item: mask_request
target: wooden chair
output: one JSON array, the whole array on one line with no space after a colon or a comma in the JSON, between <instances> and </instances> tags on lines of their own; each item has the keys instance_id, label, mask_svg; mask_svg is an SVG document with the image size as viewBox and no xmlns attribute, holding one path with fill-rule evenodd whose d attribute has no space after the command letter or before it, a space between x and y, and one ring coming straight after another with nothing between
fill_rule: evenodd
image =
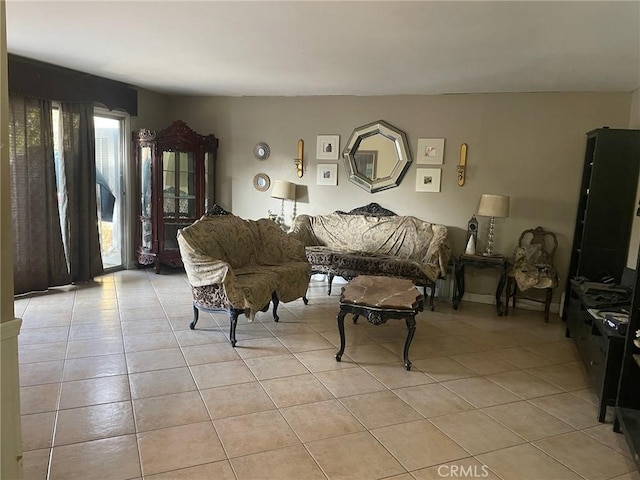
<instances>
[{"instance_id":1,"label":"wooden chair","mask_svg":"<svg viewBox=\"0 0 640 480\"><path fill-rule=\"evenodd\" d=\"M515 309L518 290L522 291L518 284L526 281L528 288L545 289L545 299L531 297L519 297L529 300L544 303L545 322L549 322L549 312L554 288L558 286L558 279L556 271L553 265L553 259L558 245L557 236L552 232L546 231L539 226L534 229L529 229L522 232L514 256L514 261L507 275L506 292L505 315L508 315L509 305L509 300L513 301L511 307Z\"/></svg>"}]
</instances>

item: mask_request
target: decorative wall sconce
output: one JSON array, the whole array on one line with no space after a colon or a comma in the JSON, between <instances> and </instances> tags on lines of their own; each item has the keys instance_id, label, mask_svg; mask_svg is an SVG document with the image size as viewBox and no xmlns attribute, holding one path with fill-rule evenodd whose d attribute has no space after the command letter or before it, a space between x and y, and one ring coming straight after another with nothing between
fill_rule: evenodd
<instances>
[{"instance_id":1,"label":"decorative wall sconce","mask_svg":"<svg viewBox=\"0 0 640 480\"><path fill-rule=\"evenodd\" d=\"M294 160L297 170L297 175L300 179L303 175L303 160L304 146L304 142L301 138L300 140L298 140L297 156Z\"/></svg>"},{"instance_id":2,"label":"decorative wall sconce","mask_svg":"<svg viewBox=\"0 0 640 480\"><path fill-rule=\"evenodd\" d=\"M457 168L457 182L458 186L464 186L465 182L466 167L467 149L467 143L462 143L460 151L460 159L459 164Z\"/></svg>"}]
</instances>

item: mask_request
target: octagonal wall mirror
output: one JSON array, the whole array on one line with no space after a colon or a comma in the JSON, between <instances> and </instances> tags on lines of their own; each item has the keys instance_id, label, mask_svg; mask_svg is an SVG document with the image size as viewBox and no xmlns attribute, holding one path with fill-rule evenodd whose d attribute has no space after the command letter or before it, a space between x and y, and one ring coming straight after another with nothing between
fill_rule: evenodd
<instances>
[{"instance_id":1,"label":"octagonal wall mirror","mask_svg":"<svg viewBox=\"0 0 640 480\"><path fill-rule=\"evenodd\" d=\"M347 143L343 152L350 181L362 188L372 193L395 187L399 185L409 165L412 161L406 134L392 125L381 120L356 128L353 132Z\"/></svg>"}]
</instances>

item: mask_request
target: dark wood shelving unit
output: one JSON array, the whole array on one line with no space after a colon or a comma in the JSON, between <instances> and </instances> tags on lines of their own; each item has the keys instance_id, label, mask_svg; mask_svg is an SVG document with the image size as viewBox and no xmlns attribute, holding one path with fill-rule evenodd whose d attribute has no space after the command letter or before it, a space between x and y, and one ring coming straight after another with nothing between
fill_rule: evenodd
<instances>
[{"instance_id":1,"label":"dark wood shelving unit","mask_svg":"<svg viewBox=\"0 0 640 480\"><path fill-rule=\"evenodd\" d=\"M616 403L614 426L614 430L624 434L637 468L640 472L640 349L636 344L636 331L640 329L640 280L638 276L640 262L636 265L636 278L634 284L629 320L625 340L621 371L619 380ZM640 260L640 247L637 258Z\"/></svg>"},{"instance_id":2,"label":"dark wood shelving unit","mask_svg":"<svg viewBox=\"0 0 640 480\"><path fill-rule=\"evenodd\" d=\"M640 458L638 454L640 451L640 410L621 408L617 408L616 413L616 420L619 424L619 428L625 433L625 437L630 450L634 458L636 467L640 472Z\"/></svg>"},{"instance_id":3,"label":"dark wood shelving unit","mask_svg":"<svg viewBox=\"0 0 640 480\"><path fill-rule=\"evenodd\" d=\"M591 315L588 310L592 308L589 297L581 294L574 288L571 293L568 318L566 326L567 336L571 337L575 343L581 358L590 377L599 400L598 411L598 420L604 423L606 416L606 408L615 406L620 372L623 355L625 337L606 326L601 320Z\"/></svg>"},{"instance_id":4,"label":"dark wood shelving unit","mask_svg":"<svg viewBox=\"0 0 640 480\"><path fill-rule=\"evenodd\" d=\"M615 283L620 283L622 273L626 265L635 201L636 190L640 168L640 130L598 128L587 133L585 155L568 276L569 280L577 276L585 277L592 281L598 281L605 276L612 276ZM571 284L567 282L563 317L566 321L569 304Z\"/></svg>"}]
</instances>

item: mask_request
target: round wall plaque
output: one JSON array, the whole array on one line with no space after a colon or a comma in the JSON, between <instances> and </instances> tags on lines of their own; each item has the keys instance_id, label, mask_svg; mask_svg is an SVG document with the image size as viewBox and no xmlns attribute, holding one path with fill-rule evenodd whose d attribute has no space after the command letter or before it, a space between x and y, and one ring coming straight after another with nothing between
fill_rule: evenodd
<instances>
[{"instance_id":1,"label":"round wall plaque","mask_svg":"<svg viewBox=\"0 0 640 480\"><path fill-rule=\"evenodd\" d=\"M258 142L254 147L254 148L253 152L255 157L260 160L265 160L269 157L270 153L270 148L267 143L263 142Z\"/></svg>"},{"instance_id":2,"label":"round wall plaque","mask_svg":"<svg viewBox=\"0 0 640 480\"><path fill-rule=\"evenodd\" d=\"M258 190L263 192L268 190L270 186L270 179L268 175L263 173L259 173L254 176L253 183L254 187Z\"/></svg>"}]
</instances>

